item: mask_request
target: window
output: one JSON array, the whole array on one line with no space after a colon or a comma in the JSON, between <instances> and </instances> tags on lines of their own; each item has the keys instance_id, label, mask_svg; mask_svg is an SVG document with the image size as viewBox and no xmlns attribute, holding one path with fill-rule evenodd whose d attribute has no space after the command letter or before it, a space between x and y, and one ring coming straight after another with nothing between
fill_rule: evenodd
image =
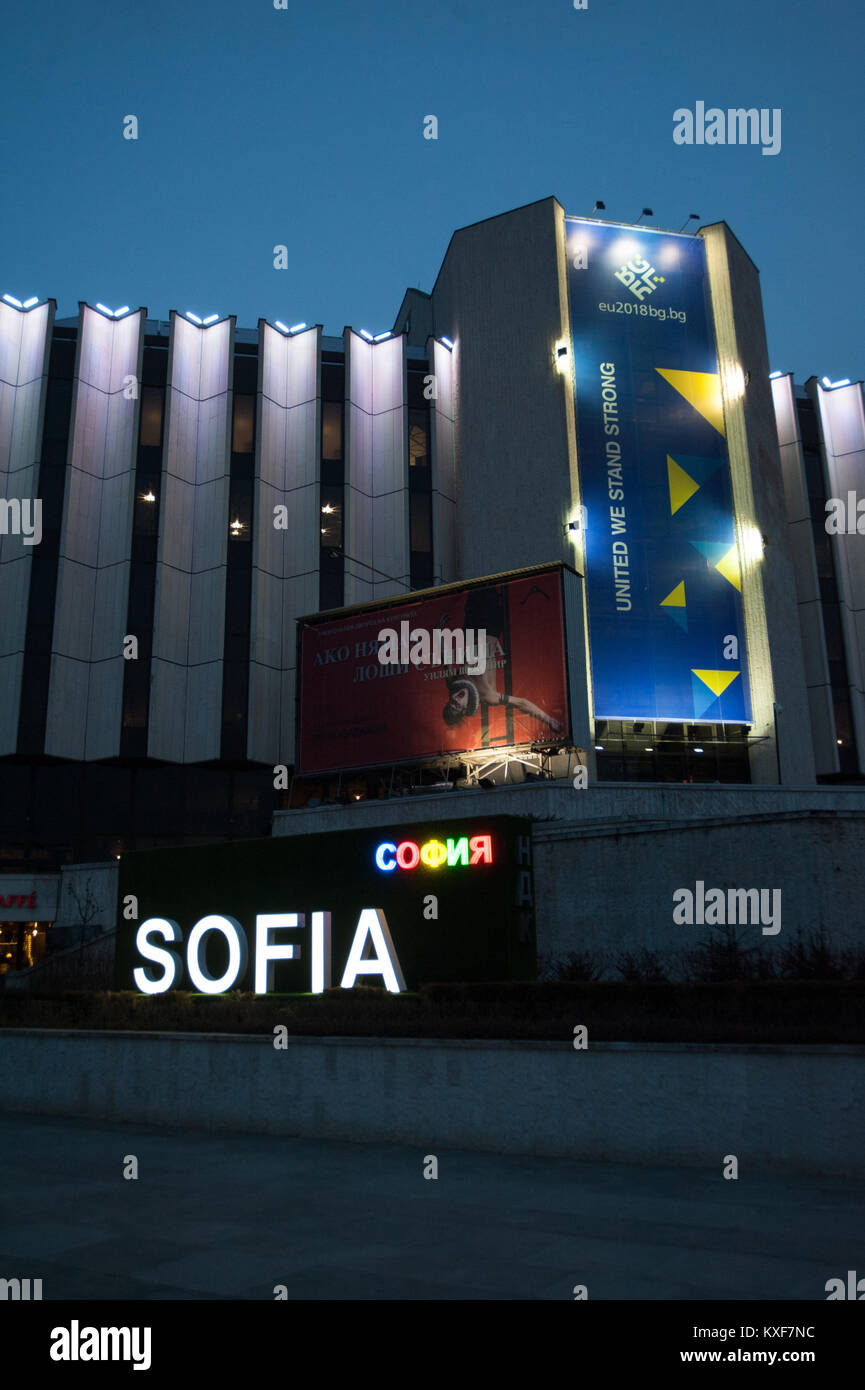
<instances>
[{"instance_id":1,"label":"window","mask_svg":"<svg viewBox=\"0 0 865 1390\"><path fill-rule=\"evenodd\" d=\"M322 401L322 448L321 452L323 460L337 460L342 459L343 451L343 409L342 402L328 401Z\"/></svg>"},{"instance_id":2,"label":"window","mask_svg":"<svg viewBox=\"0 0 865 1390\"><path fill-rule=\"evenodd\" d=\"M139 444L144 446L157 448L161 446L164 408L164 392L161 387L143 386L141 392Z\"/></svg>"},{"instance_id":3,"label":"window","mask_svg":"<svg viewBox=\"0 0 865 1390\"><path fill-rule=\"evenodd\" d=\"M235 395L234 400L232 447L233 453L248 454L253 453L254 443L255 411L256 396L251 395Z\"/></svg>"},{"instance_id":4,"label":"window","mask_svg":"<svg viewBox=\"0 0 865 1390\"><path fill-rule=\"evenodd\" d=\"M320 491L320 547L341 547L343 543L343 487L327 486L323 484Z\"/></svg>"}]
</instances>

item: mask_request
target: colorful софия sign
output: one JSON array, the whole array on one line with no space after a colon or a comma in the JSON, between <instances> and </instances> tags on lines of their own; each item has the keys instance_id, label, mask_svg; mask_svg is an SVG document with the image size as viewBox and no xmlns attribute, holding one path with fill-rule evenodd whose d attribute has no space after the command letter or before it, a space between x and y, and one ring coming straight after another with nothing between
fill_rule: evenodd
<instances>
[{"instance_id":1,"label":"colorful \u0441\u043e\u0444\u0438\u044f sign","mask_svg":"<svg viewBox=\"0 0 865 1390\"><path fill-rule=\"evenodd\" d=\"M750 712L739 554L736 542L730 473L704 247L701 238L566 218L581 491L586 513L586 576L595 717L681 720L749 723Z\"/></svg>"}]
</instances>

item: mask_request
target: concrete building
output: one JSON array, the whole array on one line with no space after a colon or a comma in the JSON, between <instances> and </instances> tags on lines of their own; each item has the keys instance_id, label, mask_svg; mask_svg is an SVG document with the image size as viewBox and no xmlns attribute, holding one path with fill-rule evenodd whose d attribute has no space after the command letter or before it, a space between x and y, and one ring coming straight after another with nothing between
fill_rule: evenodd
<instances>
[{"instance_id":1,"label":"concrete building","mask_svg":"<svg viewBox=\"0 0 865 1390\"><path fill-rule=\"evenodd\" d=\"M296 620L304 615L561 559L586 575L585 537L579 523L587 480L580 433L585 407L569 355L580 334L574 302L572 224L553 197L456 231L431 292L407 291L389 333L347 328L339 339L312 327L260 320L256 330L238 329L232 316L148 318L147 310L81 305L77 319L56 319L54 301L0 300L0 767L3 779L0 874L15 875L16 898L42 889L57 901L62 866L110 862L129 849L269 835L274 812L294 814L273 769L295 763ZM750 718L595 719L591 782L718 782L740 787L744 817L749 787L802 789L804 815L821 781L859 783L864 770L862 567L855 528L830 535L823 525L827 499L854 492L865 471L862 384L795 386L789 377L770 374L757 269L725 223L679 239L703 244L733 510ZM591 703L594 659L587 645L583 666Z\"/></svg>"}]
</instances>

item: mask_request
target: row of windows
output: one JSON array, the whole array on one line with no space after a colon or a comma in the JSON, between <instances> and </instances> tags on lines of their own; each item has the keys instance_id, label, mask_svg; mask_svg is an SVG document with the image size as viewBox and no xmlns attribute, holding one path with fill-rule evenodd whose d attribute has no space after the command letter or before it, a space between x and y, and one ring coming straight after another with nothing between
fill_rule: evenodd
<instances>
[{"instance_id":1,"label":"row of windows","mask_svg":"<svg viewBox=\"0 0 865 1390\"><path fill-rule=\"evenodd\" d=\"M0 804L0 871L58 869L62 863L108 860L136 849L270 835L272 813L284 803L287 793L274 790L272 769L239 769L186 766L139 767L121 764L28 762L0 759L4 787L8 793Z\"/></svg>"}]
</instances>

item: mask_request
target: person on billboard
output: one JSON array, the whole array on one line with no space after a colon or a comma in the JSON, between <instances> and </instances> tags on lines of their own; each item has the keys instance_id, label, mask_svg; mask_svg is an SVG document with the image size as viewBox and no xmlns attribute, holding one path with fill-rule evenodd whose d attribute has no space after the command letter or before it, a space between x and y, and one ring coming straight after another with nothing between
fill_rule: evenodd
<instances>
[{"instance_id":1,"label":"person on billboard","mask_svg":"<svg viewBox=\"0 0 865 1390\"><path fill-rule=\"evenodd\" d=\"M445 681L450 694L442 713L445 723L454 728L466 718L477 714L482 703L491 706L507 705L547 724L553 732L560 732L562 725L529 699L500 692L496 682L497 668L495 663L497 654L505 651L503 640L504 620L500 588L493 586L471 591L466 602L464 624L467 632L485 630L487 650L486 668L482 674L452 676Z\"/></svg>"}]
</instances>

